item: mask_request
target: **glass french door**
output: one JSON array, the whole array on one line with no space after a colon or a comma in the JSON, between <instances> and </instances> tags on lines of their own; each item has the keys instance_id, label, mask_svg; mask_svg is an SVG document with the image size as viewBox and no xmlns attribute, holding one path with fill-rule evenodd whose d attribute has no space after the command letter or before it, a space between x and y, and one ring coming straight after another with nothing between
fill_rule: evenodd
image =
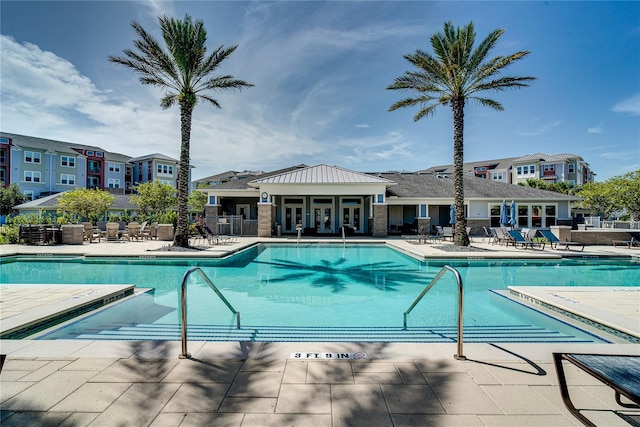
<instances>
[{"instance_id":1,"label":"glass french door","mask_svg":"<svg viewBox=\"0 0 640 427\"><path fill-rule=\"evenodd\" d=\"M332 207L328 207L314 207L314 224L316 229L318 233L333 233L332 214Z\"/></svg>"},{"instance_id":2,"label":"glass french door","mask_svg":"<svg viewBox=\"0 0 640 427\"><path fill-rule=\"evenodd\" d=\"M284 232L295 232L297 224L302 224L303 212L303 206L285 206Z\"/></svg>"},{"instance_id":3,"label":"glass french door","mask_svg":"<svg viewBox=\"0 0 640 427\"><path fill-rule=\"evenodd\" d=\"M361 233L363 231L362 226L362 216L361 214L363 210L362 202L362 198L343 198L342 201L342 224L340 225L350 228L353 232L357 233Z\"/></svg>"},{"instance_id":4,"label":"glass french door","mask_svg":"<svg viewBox=\"0 0 640 427\"><path fill-rule=\"evenodd\" d=\"M361 207L354 207L350 206L348 207L343 207L343 226L352 228L355 232L359 232L361 229Z\"/></svg>"}]
</instances>

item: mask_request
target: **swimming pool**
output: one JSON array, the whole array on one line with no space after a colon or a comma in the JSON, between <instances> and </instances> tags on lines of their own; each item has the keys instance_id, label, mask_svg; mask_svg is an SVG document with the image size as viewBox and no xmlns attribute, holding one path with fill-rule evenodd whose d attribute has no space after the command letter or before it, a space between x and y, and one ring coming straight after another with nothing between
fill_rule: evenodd
<instances>
[{"instance_id":1,"label":"swimming pool","mask_svg":"<svg viewBox=\"0 0 640 427\"><path fill-rule=\"evenodd\" d=\"M402 331L402 314L443 266L448 263L459 271L465 286L465 341L551 341L555 340L600 341L595 337L506 298L503 294L509 285L534 286L639 286L640 264L621 259L523 260L454 260L420 261L382 245L310 245L261 244L224 259L106 258L100 257L50 258L12 258L1 261L0 283L133 283L139 288L154 289L46 335L47 339L68 338L141 339L176 339L176 329L179 324L178 294L183 275L190 267L199 266L242 316L242 331L234 330L235 318L203 281L194 275L188 286L188 318L191 339L302 340L350 340L363 337L373 340L424 341L439 337L446 340L455 335L457 290L452 276L446 274L409 316L408 331ZM265 338L258 338L258 330Z\"/></svg>"}]
</instances>

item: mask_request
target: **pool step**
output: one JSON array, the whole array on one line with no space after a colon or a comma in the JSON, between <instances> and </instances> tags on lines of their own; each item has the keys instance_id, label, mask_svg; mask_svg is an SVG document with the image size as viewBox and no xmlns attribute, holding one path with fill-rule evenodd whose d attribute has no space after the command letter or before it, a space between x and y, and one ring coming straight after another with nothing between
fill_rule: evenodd
<instances>
[{"instance_id":1,"label":"pool step","mask_svg":"<svg viewBox=\"0 0 640 427\"><path fill-rule=\"evenodd\" d=\"M457 327L412 327L405 330L400 327L308 327L244 326L239 329L227 326L189 325L187 338L192 341L234 341L257 342L408 342L437 343L456 342ZM589 342L577 337L552 331L531 325L507 326L467 326L464 330L464 342ZM123 340L181 340L181 330L179 325L161 324L139 324L123 326L90 334L81 334L74 339Z\"/></svg>"}]
</instances>

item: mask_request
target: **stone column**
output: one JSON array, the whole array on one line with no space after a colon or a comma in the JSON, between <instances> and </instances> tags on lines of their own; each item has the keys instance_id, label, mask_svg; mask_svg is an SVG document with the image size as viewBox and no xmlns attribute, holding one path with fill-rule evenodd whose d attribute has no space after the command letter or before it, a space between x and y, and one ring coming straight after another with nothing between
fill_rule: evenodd
<instances>
[{"instance_id":1,"label":"stone column","mask_svg":"<svg viewBox=\"0 0 640 427\"><path fill-rule=\"evenodd\" d=\"M373 226L371 232L373 237L387 237L387 226L388 220L387 205L375 204L373 207Z\"/></svg>"},{"instance_id":2,"label":"stone column","mask_svg":"<svg viewBox=\"0 0 640 427\"><path fill-rule=\"evenodd\" d=\"M273 209L271 203L258 203L258 237L272 237L272 225L274 221Z\"/></svg>"}]
</instances>

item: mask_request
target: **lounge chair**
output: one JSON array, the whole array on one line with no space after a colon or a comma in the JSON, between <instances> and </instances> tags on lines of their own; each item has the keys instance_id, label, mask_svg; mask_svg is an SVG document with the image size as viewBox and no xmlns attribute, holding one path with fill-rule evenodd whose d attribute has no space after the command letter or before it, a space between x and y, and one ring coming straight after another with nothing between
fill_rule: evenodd
<instances>
[{"instance_id":1,"label":"lounge chair","mask_svg":"<svg viewBox=\"0 0 640 427\"><path fill-rule=\"evenodd\" d=\"M513 239L511 239L503 228L495 228L495 236L493 242L494 243L502 244L504 243L507 247L508 246L513 243Z\"/></svg>"},{"instance_id":2,"label":"lounge chair","mask_svg":"<svg viewBox=\"0 0 640 427\"><path fill-rule=\"evenodd\" d=\"M547 240L550 245L552 249L559 249L558 246L564 246L564 250L569 250L570 247L576 246L580 246L580 251L582 251L585 245L583 243L568 241L563 241L559 239L549 230L539 230L543 237Z\"/></svg>"},{"instance_id":3,"label":"lounge chair","mask_svg":"<svg viewBox=\"0 0 640 427\"><path fill-rule=\"evenodd\" d=\"M202 240L204 244L205 240L209 245L213 244L216 240L216 236L210 234L201 226L196 225L195 228L198 233L196 237L195 241Z\"/></svg>"},{"instance_id":4,"label":"lounge chair","mask_svg":"<svg viewBox=\"0 0 640 427\"><path fill-rule=\"evenodd\" d=\"M440 227L441 229L442 238L443 240L450 239L452 242L454 238L454 234L453 227Z\"/></svg>"},{"instance_id":5,"label":"lounge chair","mask_svg":"<svg viewBox=\"0 0 640 427\"><path fill-rule=\"evenodd\" d=\"M539 249L544 250L545 242L538 242L531 240L526 239L519 231L511 230L507 232L513 242L514 248L519 246L525 249L529 247L533 248L536 247L542 247Z\"/></svg>"},{"instance_id":6,"label":"lounge chair","mask_svg":"<svg viewBox=\"0 0 640 427\"><path fill-rule=\"evenodd\" d=\"M623 246L627 246L629 249L635 246L640 246L640 233L636 232L627 232L630 236L630 240L614 240L613 239L612 244L617 247L619 245Z\"/></svg>"},{"instance_id":7,"label":"lounge chair","mask_svg":"<svg viewBox=\"0 0 640 427\"><path fill-rule=\"evenodd\" d=\"M596 379L610 387L615 391L615 401L624 408L640 408L640 355L616 355L561 353L552 353L562 399L569 412L587 426L597 426L574 406L570 397L564 370L563 361L569 362ZM625 396L634 403L621 402L621 396Z\"/></svg>"}]
</instances>

